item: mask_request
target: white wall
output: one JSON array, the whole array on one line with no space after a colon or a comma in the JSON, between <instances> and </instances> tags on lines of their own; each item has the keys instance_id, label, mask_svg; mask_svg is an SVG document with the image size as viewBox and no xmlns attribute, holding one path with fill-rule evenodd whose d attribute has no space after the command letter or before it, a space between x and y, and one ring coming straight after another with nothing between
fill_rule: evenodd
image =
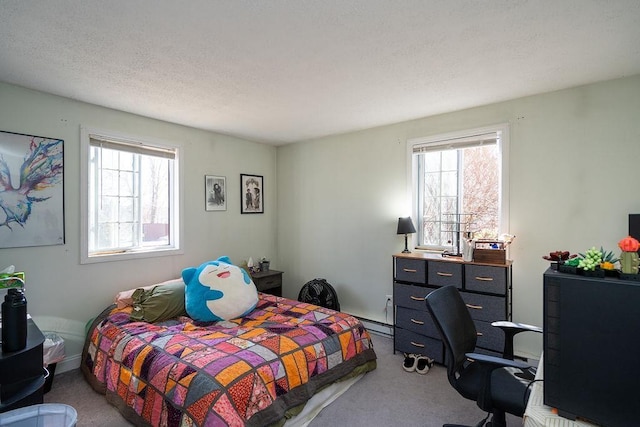
<instances>
[{"instance_id":1,"label":"white wall","mask_svg":"<svg viewBox=\"0 0 640 427\"><path fill-rule=\"evenodd\" d=\"M66 335L70 367L78 365L84 325L110 302L117 291L178 276L183 268L225 254L238 262L250 257L270 256L273 268L284 270L284 295L295 298L304 282L323 276L338 289L343 310L370 319L391 323L391 313L384 313L384 295L392 293L392 254L402 250L403 238L395 234L397 218L408 214L406 139L507 122L511 124L510 192L511 232L517 236L511 251L514 267L514 320L538 324L542 322L542 274L548 265L540 256L555 249L582 251L594 245L617 251L616 242L627 233L627 213L640 213L640 199L637 188L640 151L640 75L628 78L382 127L277 148L124 113L0 83L0 130L60 138L65 140L65 245L0 250L0 268L12 264L27 273L27 295L29 311L35 318ZM185 149L186 228L185 255L80 266L79 143L80 125L184 143ZM239 173L259 174L265 177L265 215L240 215ZM228 206L227 212L204 212L203 199L204 174L227 176ZM516 352L535 355L541 350L541 338L518 338Z\"/></svg>"},{"instance_id":2,"label":"white wall","mask_svg":"<svg viewBox=\"0 0 640 427\"><path fill-rule=\"evenodd\" d=\"M549 264L540 257L552 250L584 251L594 245L618 252L617 241L627 235L627 214L640 212L640 197L638 193L640 149L640 75L461 111L398 124L284 146L278 148L278 254L288 279L285 283L284 296L295 297L302 284L316 277L324 277L337 288L343 311L390 324L392 315L384 311L385 295L392 292L392 255L403 249L403 238L395 234L398 216L408 215L406 139L414 138L502 123L510 123L510 233L517 235L509 253L513 263L513 318L517 321L542 325L542 275ZM516 339L516 352L525 355L538 355L542 345L541 337L528 335Z\"/></svg>"},{"instance_id":3,"label":"white wall","mask_svg":"<svg viewBox=\"0 0 640 427\"><path fill-rule=\"evenodd\" d=\"M182 269L224 255L229 255L233 261L239 263L248 258L270 257L274 268L278 267L276 248L276 151L274 147L167 123L0 83L0 130L64 139L65 245L22 248L0 249L0 269L11 264L26 272L26 292L29 312L42 327L63 333L68 356L66 365L59 368L59 372L78 364L86 322L108 305L118 291L181 276ZM80 172L80 125L149 138L183 143L186 169L184 174L185 218L184 255L129 261L80 265ZM240 215L240 173L264 175L265 215ZM204 174L227 176L228 207L225 212L206 212L204 206Z\"/></svg>"}]
</instances>

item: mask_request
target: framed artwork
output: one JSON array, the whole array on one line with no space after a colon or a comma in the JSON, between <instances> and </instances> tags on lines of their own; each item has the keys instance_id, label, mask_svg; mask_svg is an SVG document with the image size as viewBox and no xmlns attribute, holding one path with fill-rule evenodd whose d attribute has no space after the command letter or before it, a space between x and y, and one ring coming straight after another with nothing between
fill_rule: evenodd
<instances>
[{"instance_id":1,"label":"framed artwork","mask_svg":"<svg viewBox=\"0 0 640 427\"><path fill-rule=\"evenodd\" d=\"M59 139L0 131L0 248L54 245L64 244L64 163L63 140Z\"/></svg>"},{"instance_id":2,"label":"framed artwork","mask_svg":"<svg viewBox=\"0 0 640 427\"><path fill-rule=\"evenodd\" d=\"M259 214L264 213L264 200L263 193L264 195L263 176L245 174L241 174L241 214Z\"/></svg>"},{"instance_id":3,"label":"framed artwork","mask_svg":"<svg viewBox=\"0 0 640 427\"><path fill-rule=\"evenodd\" d=\"M226 200L227 200L226 193L226 177L222 176L205 175L205 211L226 211L227 207Z\"/></svg>"}]
</instances>

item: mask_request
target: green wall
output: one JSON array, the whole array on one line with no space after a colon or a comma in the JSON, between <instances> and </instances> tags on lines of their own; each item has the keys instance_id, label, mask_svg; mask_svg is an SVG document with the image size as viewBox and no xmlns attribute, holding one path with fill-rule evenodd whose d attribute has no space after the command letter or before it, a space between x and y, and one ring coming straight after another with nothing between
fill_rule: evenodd
<instances>
[{"instance_id":1,"label":"green wall","mask_svg":"<svg viewBox=\"0 0 640 427\"><path fill-rule=\"evenodd\" d=\"M278 147L278 256L289 279L285 286L285 296L295 296L303 283L320 275L336 286L343 311L390 324L393 316L384 310L385 295L392 293L392 254L402 251L404 238L395 234L397 218L409 214L410 201L406 140L502 123L510 125L509 194L510 218L509 231L517 236L509 251L513 263L513 318L517 321L542 325L542 275L549 264L540 257L550 251L561 249L580 253L594 245L618 252L617 241L627 234L627 214L640 212L640 197L638 193L640 149L640 75L480 107L352 133ZM526 355L540 355L541 336L517 338L515 350Z\"/></svg>"},{"instance_id":2,"label":"green wall","mask_svg":"<svg viewBox=\"0 0 640 427\"><path fill-rule=\"evenodd\" d=\"M542 323L542 274L549 264L540 257L551 250L564 249L576 252L600 245L617 252L616 242L627 233L627 213L640 213L640 197L636 196L640 155L640 75L347 134L275 147L155 120L0 83L0 130L65 139L65 245L0 250L0 268L12 264L27 274L28 311L46 328L63 332L67 338L67 369L78 365L85 323L111 302L117 291L178 277L182 269L225 254L236 262L268 255L274 268L284 270L284 295L295 298L302 284L316 277L324 277L337 288L343 310L373 320L392 324L392 312L385 312L385 295L392 293L392 255L403 249L403 238L394 234L398 217L409 214L410 201L405 140L500 123L510 124L510 232L517 236L509 254L514 262L513 312L515 321L538 324ZM185 146L185 255L86 265L80 265L79 142L80 125L140 136L180 142ZM240 215L239 173L265 176L265 215ZM204 212L203 190L205 174L227 176L228 210L224 212ZM538 355L541 349L541 337L518 337L515 350L524 355Z\"/></svg>"},{"instance_id":3,"label":"green wall","mask_svg":"<svg viewBox=\"0 0 640 427\"><path fill-rule=\"evenodd\" d=\"M19 270L26 272L26 293L29 311L41 328L64 333L67 358L60 370L79 365L85 323L112 302L117 291L155 283L180 276L182 269L224 255L239 263L249 258L270 257L274 268L278 267L275 232L276 206L276 148L266 145L168 123L0 83L0 130L64 139L65 245L0 249L0 269L12 264ZM184 214L185 234L182 238L184 255L80 265L80 125L140 137L178 142L184 146ZM265 213L261 215L240 215L240 173L263 175L265 186ZM227 176L227 211L206 213L204 203L204 178L206 174ZM0 231L0 238L11 231L3 227Z\"/></svg>"}]
</instances>

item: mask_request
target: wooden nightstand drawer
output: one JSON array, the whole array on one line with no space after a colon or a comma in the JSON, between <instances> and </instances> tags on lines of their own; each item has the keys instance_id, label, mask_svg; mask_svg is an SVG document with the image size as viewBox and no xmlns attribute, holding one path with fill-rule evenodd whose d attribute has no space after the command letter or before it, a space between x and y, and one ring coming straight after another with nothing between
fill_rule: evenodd
<instances>
[{"instance_id":1,"label":"wooden nightstand drawer","mask_svg":"<svg viewBox=\"0 0 640 427\"><path fill-rule=\"evenodd\" d=\"M282 285L282 275L276 275L278 276L265 277L254 281L255 284L258 291L263 291L277 287Z\"/></svg>"},{"instance_id":2,"label":"wooden nightstand drawer","mask_svg":"<svg viewBox=\"0 0 640 427\"><path fill-rule=\"evenodd\" d=\"M422 260L405 259L401 258L395 258L395 280L415 283L426 284L426 269L427 263Z\"/></svg>"},{"instance_id":3,"label":"wooden nightstand drawer","mask_svg":"<svg viewBox=\"0 0 640 427\"><path fill-rule=\"evenodd\" d=\"M441 286L453 285L460 289L461 289L463 284L462 265L454 262L447 262L429 261L428 266L428 285Z\"/></svg>"},{"instance_id":4,"label":"wooden nightstand drawer","mask_svg":"<svg viewBox=\"0 0 640 427\"><path fill-rule=\"evenodd\" d=\"M465 265L465 274L466 278L465 285L466 290L470 290L505 295L507 291L507 270L502 267L495 267L479 265Z\"/></svg>"},{"instance_id":5,"label":"wooden nightstand drawer","mask_svg":"<svg viewBox=\"0 0 640 427\"><path fill-rule=\"evenodd\" d=\"M252 279L258 291L272 294L278 296L282 296L282 276L283 272L274 270L267 270L269 271L259 272L251 274Z\"/></svg>"}]
</instances>

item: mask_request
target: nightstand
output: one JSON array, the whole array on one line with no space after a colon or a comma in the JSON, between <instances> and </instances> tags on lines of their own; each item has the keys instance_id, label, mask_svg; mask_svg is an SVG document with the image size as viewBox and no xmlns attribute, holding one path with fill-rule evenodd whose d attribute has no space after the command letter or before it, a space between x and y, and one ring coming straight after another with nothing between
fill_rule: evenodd
<instances>
[{"instance_id":1,"label":"nightstand","mask_svg":"<svg viewBox=\"0 0 640 427\"><path fill-rule=\"evenodd\" d=\"M32 319L27 319L27 340L26 347L18 351L5 353L0 350L0 412L5 412L14 409L35 404L43 403L43 388L45 380L43 365L43 350L44 336Z\"/></svg>"},{"instance_id":2,"label":"nightstand","mask_svg":"<svg viewBox=\"0 0 640 427\"><path fill-rule=\"evenodd\" d=\"M266 270L268 271L263 271L252 273L251 274L252 279L258 291L271 294L277 296L282 296L282 278L283 272L275 270Z\"/></svg>"}]
</instances>

